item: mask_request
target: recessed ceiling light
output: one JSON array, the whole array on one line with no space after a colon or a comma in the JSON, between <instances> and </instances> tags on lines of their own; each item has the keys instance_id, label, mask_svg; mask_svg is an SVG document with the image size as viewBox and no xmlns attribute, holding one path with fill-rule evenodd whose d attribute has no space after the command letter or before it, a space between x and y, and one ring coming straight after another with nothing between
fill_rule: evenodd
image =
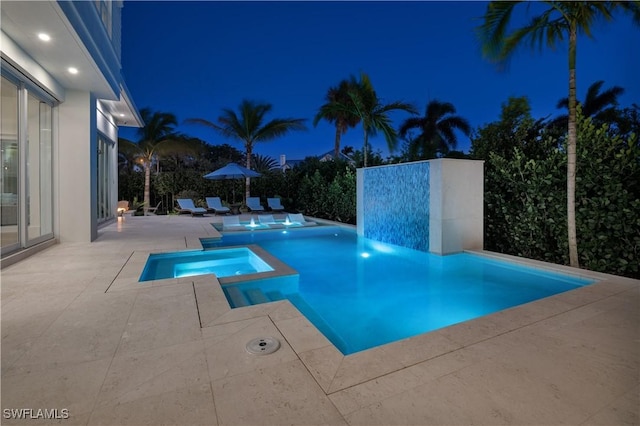
<instances>
[{"instance_id":1,"label":"recessed ceiling light","mask_svg":"<svg viewBox=\"0 0 640 426\"><path fill-rule=\"evenodd\" d=\"M38 36L39 39L43 41L47 42L51 40L51 38L48 34L44 33L39 33Z\"/></svg>"},{"instance_id":2,"label":"recessed ceiling light","mask_svg":"<svg viewBox=\"0 0 640 426\"><path fill-rule=\"evenodd\" d=\"M68 70L68 72L72 74L76 74L78 73L78 69L74 67L69 67Z\"/></svg>"},{"instance_id":3,"label":"recessed ceiling light","mask_svg":"<svg viewBox=\"0 0 640 426\"><path fill-rule=\"evenodd\" d=\"M124 117L126 115L122 113L119 114L120 117Z\"/></svg>"}]
</instances>

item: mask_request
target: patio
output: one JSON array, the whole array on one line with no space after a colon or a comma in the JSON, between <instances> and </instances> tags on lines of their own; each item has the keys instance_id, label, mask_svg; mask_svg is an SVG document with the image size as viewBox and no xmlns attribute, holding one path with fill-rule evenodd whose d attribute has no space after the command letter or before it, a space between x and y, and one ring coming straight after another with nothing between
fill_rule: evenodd
<instances>
[{"instance_id":1,"label":"patio","mask_svg":"<svg viewBox=\"0 0 640 426\"><path fill-rule=\"evenodd\" d=\"M211 223L223 221L220 217L160 216L135 217L127 215L101 229L97 241L85 244L59 244L2 270L2 424L34 424L34 420L8 419L9 409L67 409L70 417L63 424L105 425L176 424L182 425L325 424L335 425L452 424L640 424L640 281L582 271L583 275L599 277L599 283L396 343L344 357L287 301L230 310L213 275L137 283L146 253L199 248L199 238L218 235ZM270 356L249 355L244 347L251 338L274 335L283 346Z\"/></svg>"}]
</instances>

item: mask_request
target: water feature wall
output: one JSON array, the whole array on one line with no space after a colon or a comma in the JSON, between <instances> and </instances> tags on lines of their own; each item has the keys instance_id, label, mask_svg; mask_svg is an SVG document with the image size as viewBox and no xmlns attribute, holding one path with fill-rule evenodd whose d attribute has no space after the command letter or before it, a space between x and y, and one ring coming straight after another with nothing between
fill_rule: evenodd
<instances>
[{"instance_id":1,"label":"water feature wall","mask_svg":"<svg viewBox=\"0 0 640 426\"><path fill-rule=\"evenodd\" d=\"M357 234L374 240L439 254L455 253L468 249L483 249L483 200L484 182L482 161L447 159L439 159L417 162L357 169Z\"/></svg>"},{"instance_id":2,"label":"water feature wall","mask_svg":"<svg viewBox=\"0 0 640 426\"><path fill-rule=\"evenodd\" d=\"M357 170L358 189L357 194L357 225L359 234L374 240L424 251L429 251L429 161L366 168Z\"/></svg>"}]
</instances>

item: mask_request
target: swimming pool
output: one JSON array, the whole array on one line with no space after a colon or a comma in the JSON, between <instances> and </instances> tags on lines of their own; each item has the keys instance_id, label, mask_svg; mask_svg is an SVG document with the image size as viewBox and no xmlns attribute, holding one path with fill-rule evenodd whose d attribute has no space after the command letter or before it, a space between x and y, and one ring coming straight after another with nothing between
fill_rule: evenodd
<instances>
[{"instance_id":1,"label":"swimming pool","mask_svg":"<svg viewBox=\"0 0 640 426\"><path fill-rule=\"evenodd\" d=\"M256 273L274 270L270 266L248 248L234 248L212 251L187 251L156 254L150 254L139 280L139 282L162 279L186 277L207 274L214 274L218 277L223 277Z\"/></svg>"},{"instance_id":2,"label":"swimming pool","mask_svg":"<svg viewBox=\"0 0 640 426\"><path fill-rule=\"evenodd\" d=\"M233 285L234 301L229 297L229 286L224 290L233 307L244 304L238 294L262 294L257 300L268 301L286 297L345 355L413 336L583 286L592 281L512 264L467 253L440 256L360 238L353 231L329 226L321 228L224 235L221 240L202 240L204 247L220 247L228 245L257 244L299 272L299 284L281 292L274 291L273 285L262 293L259 281ZM247 296L247 304L255 303Z\"/></svg>"}]
</instances>

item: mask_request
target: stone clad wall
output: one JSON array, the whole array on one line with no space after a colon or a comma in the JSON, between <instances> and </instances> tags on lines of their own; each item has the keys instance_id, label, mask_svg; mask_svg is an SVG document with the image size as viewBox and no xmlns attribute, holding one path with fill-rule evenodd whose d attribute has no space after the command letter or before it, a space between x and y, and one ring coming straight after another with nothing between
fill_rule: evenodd
<instances>
[{"instance_id":1,"label":"stone clad wall","mask_svg":"<svg viewBox=\"0 0 640 426\"><path fill-rule=\"evenodd\" d=\"M361 235L374 240L429 252L429 161L419 162L369 168L358 170L358 182L362 181L362 201L358 203L358 211L366 212L362 218L358 217L358 230ZM364 174L365 179L359 179Z\"/></svg>"},{"instance_id":2,"label":"stone clad wall","mask_svg":"<svg viewBox=\"0 0 640 426\"><path fill-rule=\"evenodd\" d=\"M483 200L484 182L482 161L447 159L425 161L359 169L357 173L357 234L374 240L438 254L456 253L468 249L483 249Z\"/></svg>"}]
</instances>

